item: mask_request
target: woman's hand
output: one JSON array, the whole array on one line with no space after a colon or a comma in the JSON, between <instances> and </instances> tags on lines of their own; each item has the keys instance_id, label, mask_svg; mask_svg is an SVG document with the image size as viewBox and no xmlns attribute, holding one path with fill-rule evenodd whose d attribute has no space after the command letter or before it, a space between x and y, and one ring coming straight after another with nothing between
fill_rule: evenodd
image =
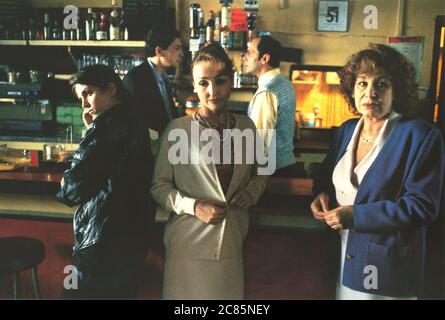
<instances>
[{"instance_id":1,"label":"woman's hand","mask_svg":"<svg viewBox=\"0 0 445 320\"><path fill-rule=\"evenodd\" d=\"M207 224L211 224L215 225L221 223L224 219L226 217L227 211L225 203L219 201L213 200L197 200L195 203L195 216L202 221Z\"/></svg>"},{"instance_id":2,"label":"woman's hand","mask_svg":"<svg viewBox=\"0 0 445 320\"><path fill-rule=\"evenodd\" d=\"M90 109L91 108L85 108L83 109L82 118L84 123L87 129L93 120L93 118L91 114L89 113Z\"/></svg>"},{"instance_id":3,"label":"woman's hand","mask_svg":"<svg viewBox=\"0 0 445 320\"><path fill-rule=\"evenodd\" d=\"M322 192L315 198L310 207L314 217L318 220L320 221L324 221L325 219L325 213L329 211L329 205L328 207L329 201L329 197L327 193Z\"/></svg>"},{"instance_id":4,"label":"woman's hand","mask_svg":"<svg viewBox=\"0 0 445 320\"><path fill-rule=\"evenodd\" d=\"M235 195L229 203L230 206L241 208L248 208L253 205L253 200L251 195L246 191L241 191Z\"/></svg>"},{"instance_id":5,"label":"woman's hand","mask_svg":"<svg viewBox=\"0 0 445 320\"><path fill-rule=\"evenodd\" d=\"M341 206L327 212L326 212L324 217L327 224L332 228L336 230L348 229L353 226L353 206Z\"/></svg>"}]
</instances>

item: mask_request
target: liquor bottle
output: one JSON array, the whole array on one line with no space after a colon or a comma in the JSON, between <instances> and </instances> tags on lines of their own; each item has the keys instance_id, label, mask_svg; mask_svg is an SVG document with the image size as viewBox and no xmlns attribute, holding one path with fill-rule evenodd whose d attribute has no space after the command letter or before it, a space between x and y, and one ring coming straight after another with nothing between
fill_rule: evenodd
<instances>
[{"instance_id":1,"label":"liquor bottle","mask_svg":"<svg viewBox=\"0 0 445 320\"><path fill-rule=\"evenodd\" d=\"M28 33L27 39L28 38L29 40L33 40L37 39L37 25L35 21L34 17L30 17L29 19L28 30L27 29Z\"/></svg>"},{"instance_id":2,"label":"liquor bottle","mask_svg":"<svg viewBox=\"0 0 445 320\"><path fill-rule=\"evenodd\" d=\"M200 48L204 46L206 39L206 27L204 23L204 16L203 11L200 7L198 10L199 14L199 46Z\"/></svg>"},{"instance_id":3,"label":"liquor bottle","mask_svg":"<svg viewBox=\"0 0 445 320\"><path fill-rule=\"evenodd\" d=\"M98 29L96 33L96 40L108 40L108 24L105 13L101 13L100 18L100 20L98 24Z\"/></svg>"},{"instance_id":4,"label":"liquor bottle","mask_svg":"<svg viewBox=\"0 0 445 320\"><path fill-rule=\"evenodd\" d=\"M109 33L109 39L112 40L120 40L119 38L120 34L119 30L120 24L119 14L117 8L116 0L112 0L112 6L113 8L110 14Z\"/></svg>"},{"instance_id":5,"label":"liquor bottle","mask_svg":"<svg viewBox=\"0 0 445 320\"><path fill-rule=\"evenodd\" d=\"M224 1L221 11L221 29L220 38L221 46L226 49L231 49L232 47L232 35L230 31L230 23L231 19L230 16L231 12L230 7L230 2Z\"/></svg>"},{"instance_id":6,"label":"liquor bottle","mask_svg":"<svg viewBox=\"0 0 445 320\"><path fill-rule=\"evenodd\" d=\"M217 15L214 20L215 26L214 25L214 30L213 41L216 42L220 42L220 31L221 33L220 26L220 17Z\"/></svg>"},{"instance_id":7,"label":"liquor bottle","mask_svg":"<svg viewBox=\"0 0 445 320\"><path fill-rule=\"evenodd\" d=\"M222 6L221 15L221 27L224 28L229 28L230 26L231 17L230 16L231 12L230 8L230 4L227 4L227 3Z\"/></svg>"},{"instance_id":8,"label":"liquor bottle","mask_svg":"<svg viewBox=\"0 0 445 320\"><path fill-rule=\"evenodd\" d=\"M247 19L248 33L248 43L250 43L254 37L254 33L256 21L256 14L253 12L249 12L248 15Z\"/></svg>"},{"instance_id":9,"label":"liquor bottle","mask_svg":"<svg viewBox=\"0 0 445 320\"><path fill-rule=\"evenodd\" d=\"M129 40L129 35L127 22L127 18L124 11L122 11L120 22L119 29L120 36L118 37L122 40Z\"/></svg>"},{"instance_id":10,"label":"liquor bottle","mask_svg":"<svg viewBox=\"0 0 445 320\"><path fill-rule=\"evenodd\" d=\"M69 30L70 32L70 39L73 40L80 40L79 35L80 35L80 31L79 29L81 24L80 17L80 13L79 15L80 9L79 11L78 9L76 18L77 20L77 28L73 28Z\"/></svg>"},{"instance_id":11,"label":"liquor bottle","mask_svg":"<svg viewBox=\"0 0 445 320\"><path fill-rule=\"evenodd\" d=\"M189 18L190 26L189 24L190 30L190 34L189 51L191 52L192 60L199 49L200 45L199 32L200 16L200 12L203 12L202 11L199 4L195 3L194 3L189 6L189 10L190 20Z\"/></svg>"},{"instance_id":12,"label":"liquor bottle","mask_svg":"<svg viewBox=\"0 0 445 320\"><path fill-rule=\"evenodd\" d=\"M81 14L79 9L77 17L77 29L75 29L75 36L76 40L85 40L85 23L84 18Z\"/></svg>"},{"instance_id":13,"label":"liquor bottle","mask_svg":"<svg viewBox=\"0 0 445 320\"><path fill-rule=\"evenodd\" d=\"M44 16L44 21L43 30L44 40L51 40L52 38L52 26L50 22L50 18L49 13L45 13Z\"/></svg>"},{"instance_id":14,"label":"liquor bottle","mask_svg":"<svg viewBox=\"0 0 445 320\"><path fill-rule=\"evenodd\" d=\"M209 18L206 25L206 35L205 40L206 42L210 42L214 41L214 36L215 22L213 16L213 12L211 9L209 13Z\"/></svg>"},{"instance_id":15,"label":"liquor bottle","mask_svg":"<svg viewBox=\"0 0 445 320\"><path fill-rule=\"evenodd\" d=\"M90 40L94 40L96 39L97 25L97 18L95 13L94 13L92 8L88 8L88 11L87 16L85 20L85 39L89 41Z\"/></svg>"},{"instance_id":16,"label":"liquor bottle","mask_svg":"<svg viewBox=\"0 0 445 320\"><path fill-rule=\"evenodd\" d=\"M40 19L38 19L38 14L36 11L33 16L35 17L35 39L38 40L42 40L46 39L44 38L43 25L43 21Z\"/></svg>"},{"instance_id":17,"label":"liquor bottle","mask_svg":"<svg viewBox=\"0 0 445 320\"><path fill-rule=\"evenodd\" d=\"M62 38L62 29L61 29L58 17L57 16L54 20L54 24L52 30L52 40L61 40Z\"/></svg>"},{"instance_id":18,"label":"liquor bottle","mask_svg":"<svg viewBox=\"0 0 445 320\"><path fill-rule=\"evenodd\" d=\"M20 39L23 40L29 40L28 36L28 32L29 28L27 19L23 19L21 24L18 21L18 24L20 32Z\"/></svg>"}]
</instances>

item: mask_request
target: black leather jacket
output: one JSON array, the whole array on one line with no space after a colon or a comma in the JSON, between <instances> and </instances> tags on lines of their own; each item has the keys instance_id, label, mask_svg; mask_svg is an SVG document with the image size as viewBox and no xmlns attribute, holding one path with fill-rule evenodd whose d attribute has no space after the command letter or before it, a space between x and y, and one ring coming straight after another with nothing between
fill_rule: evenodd
<instances>
[{"instance_id":1,"label":"black leather jacket","mask_svg":"<svg viewBox=\"0 0 445 320\"><path fill-rule=\"evenodd\" d=\"M131 107L121 104L112 107L99 116L89 127L75 154L70 168L64 174L64 183L56 197L62 202L70 206L79 205L74 217L74 249L79 250L89 247L101 241L118 242L118 245L132 245L131 239L137 239L149 233L149 229L154 221L154 204L149 192L152 177L153 161L148 134L135 116ZM130 240L128 244L122 243L124 239Z\"/></svg>"}]
</instances>

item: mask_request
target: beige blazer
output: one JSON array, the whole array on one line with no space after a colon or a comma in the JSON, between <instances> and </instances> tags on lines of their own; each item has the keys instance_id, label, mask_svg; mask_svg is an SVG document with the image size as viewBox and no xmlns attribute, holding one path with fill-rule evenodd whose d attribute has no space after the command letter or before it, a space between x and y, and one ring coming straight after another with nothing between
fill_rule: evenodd
<instances>
[{"instance_id":1,"label":"beige blazer","mask_svg":"<svg viewBox=\"0 0 445 320\"><path fill-rule=\"evenodd\" d=\"M210 163L189 164L171 164L168 158L169 149L178 142L168 140L169 133L174 129L182 129L187 133L189 145L188 150L190 152L192 142L197 143L196 139L191 140L191 122L198 123L192 116L186 116L172 121L166 129L161 139L160 151L156 162L151 193L160 206L158 214L166 210L175 214L171 216L166 226L164 240L167 251L167 256L173 254L178 257L201 259L218 260L222 258L239 257L242 253L242 245L247 233L249 221L247 209L228 209L227 215L223 222L217 225L205 224L194 215L194 205L197 200L204 199L213 199L228 203L234 195L243 190L249 192L255 204L266 187L267 176L256 175L256 164L235 164L233 176L226 196L222 191L214 164ZM242 130L247 129L256 130L255 126L250 118L240 115L234 115L236 119L236 128ZM243 159L246 159L246 148L242 148ZM200 148L209 142L199 142ZM203 126L199 126L199 131L204 130ZM190 153L187 159L190 163Z\"/></svg>"}]
</instances>

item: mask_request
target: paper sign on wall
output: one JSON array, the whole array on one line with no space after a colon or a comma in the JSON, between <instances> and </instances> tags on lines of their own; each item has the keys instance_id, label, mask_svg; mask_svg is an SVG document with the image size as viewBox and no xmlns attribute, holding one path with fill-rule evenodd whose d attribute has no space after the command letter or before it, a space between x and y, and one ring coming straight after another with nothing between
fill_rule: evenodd
<instances>
[{"instance_id":1,"label":"paper sign on wall","mask_svg":"<svg viewBox=\"0 0 445 320\"><path fill-rule=\"evenodd\" d=\"M406 56L409 61L414 65L416 72L416 82L418 83L420 82L423 58L423 36L409 37L393 37L389 36L388 39L388 44L395 49Z\"/></svg>"}]
</instances>

